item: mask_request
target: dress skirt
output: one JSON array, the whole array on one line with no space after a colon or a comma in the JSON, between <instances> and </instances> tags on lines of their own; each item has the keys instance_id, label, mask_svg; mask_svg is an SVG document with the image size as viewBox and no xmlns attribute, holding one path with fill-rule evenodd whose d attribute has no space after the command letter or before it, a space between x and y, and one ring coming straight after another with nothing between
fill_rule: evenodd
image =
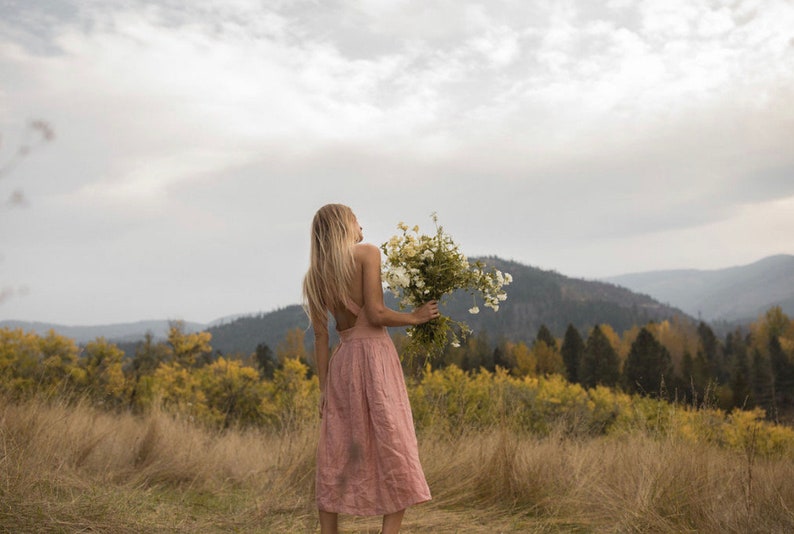
<instances>
[{"instance_id":1,"label":"dress skirt","mask_svg":"<svg viewBox=\"0 0 794 534\"><path fill-rule=\"evenodd\" d=\"M421 467L412 415L398 354L385 328L361 324L340 332L341 344L330 358L317 454L316 497L318 508L323 511L365 516L389 514L431 499L431 495Z\"/></svg>"}]
</instances>

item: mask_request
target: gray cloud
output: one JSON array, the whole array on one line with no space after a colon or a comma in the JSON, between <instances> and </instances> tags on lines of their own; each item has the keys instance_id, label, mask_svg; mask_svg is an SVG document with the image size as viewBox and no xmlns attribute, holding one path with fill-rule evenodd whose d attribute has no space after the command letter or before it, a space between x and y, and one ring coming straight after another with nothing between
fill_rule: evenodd
<instances>
[{"instance_id":1,"label":"gray cloud","mask_svg":"<svg viewBox=\"0 0 794 534\"><path fill-rule=\"evenodd\" d=\"M485 8L475 3L342 1L336 2L179 2L173 1L79 2L63 1L0 7L0 123L5 149L30 117L45 117L58 132L57 142L34 154L0 184L0 198L21 186L29 207L0 214L3 287L28 286L30 294L4 298L0 317L86 323L168 316L200 320L298 302L300 277L307 264L306 235L313 211L325 202L342 201L355 207L371 241L386 241L400 219L429 229L433 211L469 254L496 254L575 275L594 276L665 267L720 267L794 249L792 209L794 156L789 145L794 133L794 8L786 1L739 1L727 6L708 2L492 2Z\"/></svg>"}]
</instances>

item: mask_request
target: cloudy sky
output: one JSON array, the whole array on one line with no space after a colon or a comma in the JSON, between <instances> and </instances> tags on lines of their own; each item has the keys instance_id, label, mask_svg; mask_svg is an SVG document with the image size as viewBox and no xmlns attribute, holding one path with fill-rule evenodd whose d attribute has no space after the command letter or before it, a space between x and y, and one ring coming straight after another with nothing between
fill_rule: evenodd
<instances>
[{"instance_id":1,"label":"cloudy sky","mask_svg":"<svg viewBox=\"0 0 794 534\"><path fill-rule=\"evenodd\" d=\"M227 315L270 310L300 301L300 281L308 263L308 222L317 208L328 202L345 202L357 212L368 241L379 244L394 234L399 220L432 231L432 211L468 255L494 255L585 279L672 267L713 269L750 263L775 253L794 253L794 3L788 0L505 1L425 0L228 0L220 1L0 0L0 318L82 325L169 318L205 322ZM47 143L34 120L46 121L56 137ZM26 157L15 156L23 145L32 147Z\"/></svg>"}]
</instances>

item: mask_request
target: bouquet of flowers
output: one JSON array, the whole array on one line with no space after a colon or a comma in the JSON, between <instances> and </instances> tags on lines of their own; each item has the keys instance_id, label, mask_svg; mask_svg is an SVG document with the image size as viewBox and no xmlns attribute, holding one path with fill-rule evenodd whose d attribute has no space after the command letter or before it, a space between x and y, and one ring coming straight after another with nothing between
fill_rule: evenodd
<instances>
[{"instance_id":1,"label":"bouquet of flowers","mask_svg":"<svg viewBox=\"0 0 794 534\"><path fill-rule=\"evenodd\" d=\"M498 311L500 302L506 300L506 293L502 288L512 282L512 276L495 269L488 269L479 261L471 264L452 239L438 224L437 214L433 213L432 218L436 228L435 235L420 235L418 225L411 229L403 222L397 225L402 235L396 235L380 246L386 257L383 267L382 277L386 285L399 300L400 308L415 307L431 300L441 300L444 296L458 290L464 290L473 295L479 292L486 306ZM454 320L443 315L425 324L407 328L409 340L404 352L410 357L421 356L428 358L440 355L448 344L456 347L472 331L464 322ZM473 314L479 313L479 308L475 305L468 311Z\"/></svg>"}]
</instances>

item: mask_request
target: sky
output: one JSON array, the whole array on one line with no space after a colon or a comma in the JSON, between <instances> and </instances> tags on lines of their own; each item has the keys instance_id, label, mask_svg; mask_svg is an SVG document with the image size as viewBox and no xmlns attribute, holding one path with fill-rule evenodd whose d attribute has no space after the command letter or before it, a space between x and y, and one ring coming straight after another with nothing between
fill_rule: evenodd
<instances>
[{"instance_id":1,"label":"sky","mask_svg":"<svg viewBox=\"0 0 794 534\"><path fill-rule=\"evenodd\" d=\"M432 233L432 213L468 256L491 255L585 279L662 269L720 269L794 250L794 4L789 0L504 1L396 0L280 1L0 0L0 319L93 325L163 318L205 322L232 315L265 312L300 302L300 284L308 264L308 230L314 211L328 202L351 205L369 242L380 244L396 233L399 221Z\"/></svg>"}]
</instances>

